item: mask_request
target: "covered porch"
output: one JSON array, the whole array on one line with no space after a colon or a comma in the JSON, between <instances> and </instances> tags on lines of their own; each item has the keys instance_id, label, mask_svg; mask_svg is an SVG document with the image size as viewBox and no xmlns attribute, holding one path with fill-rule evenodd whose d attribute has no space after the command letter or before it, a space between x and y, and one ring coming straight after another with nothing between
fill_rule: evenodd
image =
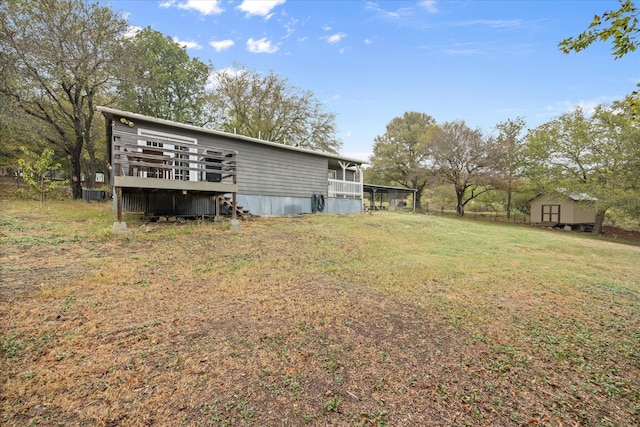
<instances>
[{"instance_id":1,"label":"covered porch","mask_svg":"<svg viewBox=\"0 0 640 427\"><path fill-rule=\"evenodd\" d=\"M329 164L328 179L328 198L363 198L363 171L361 165L342 161L336 161L330 160Z\"/></svg>"}]
</instances>

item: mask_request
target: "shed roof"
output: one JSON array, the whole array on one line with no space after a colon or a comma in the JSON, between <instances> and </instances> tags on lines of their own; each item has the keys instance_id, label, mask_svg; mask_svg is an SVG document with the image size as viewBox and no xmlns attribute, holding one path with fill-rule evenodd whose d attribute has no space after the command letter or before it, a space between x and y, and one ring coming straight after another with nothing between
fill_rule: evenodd
<instances>
[{"instance_id":1,"label":"shed roof","mask_svg":"<svg viewBox=\"0 0 640 427\"><path fill-rule=\"evenodd\" d=\"M571 192L566 189L562 188L555 189L555 193L574 201L578 202L583 201L597 201L597 198L593 197L586 193ZM531 201L545 194L553 195L553 193L539 193L528 200Z\"/></svg>"},{"instance_id":2,"label":"shed roof","mask_svg":"<svg viewBox=\"0 0 640 427\"><path fill-rule=\"evenodd\" d=\"M245 136L222 131L200 127L190 124L177 122L153 117L127 111L97 105L96 109L101 112L107 117L116 115L138 120L140 120L192 131L250 142L275 148L300 152L351 163L358 165L366 164L366 161L348 157L333 153L323 152L302 148Z\"/></svg>"}]
</instances>

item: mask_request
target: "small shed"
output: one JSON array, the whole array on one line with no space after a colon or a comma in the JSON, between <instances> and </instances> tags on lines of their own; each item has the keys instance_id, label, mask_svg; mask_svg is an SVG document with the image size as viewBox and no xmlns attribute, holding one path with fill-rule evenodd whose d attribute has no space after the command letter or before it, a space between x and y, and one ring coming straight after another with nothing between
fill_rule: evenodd
<instances>
[{"instance_id":1,"label":"small shed","mask_svg":"<svg viewBox=\"0 0 640 427\"><path fill-rule=\"evenodd\" d=\"M594 226L595 218L595 211L593 203L596 199L584 193L567 193L559 192L556 194L539 194L530 200L531 223L534 225L558 227L569 227L572 229L577 229Z\"/></svg>"}]
</instances>

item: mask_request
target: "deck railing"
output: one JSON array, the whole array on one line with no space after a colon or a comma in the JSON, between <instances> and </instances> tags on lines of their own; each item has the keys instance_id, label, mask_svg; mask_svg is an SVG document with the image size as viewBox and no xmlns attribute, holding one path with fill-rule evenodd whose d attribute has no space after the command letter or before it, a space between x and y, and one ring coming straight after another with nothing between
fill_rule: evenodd
<instances>
[{"instance_id":1,"label":"deck railing","mask_svg":"<svg viewBox=\"0 0 640 427\"><path fill-rule=\"evenodd\" d=\"M128 176L142 178L152 178L169 180L219 182L229 182L235 183L237 171L237 152L232 150L171 141L156 140L145 136L143 140L134 135L120 132L115 132L113 136L113 176Z\"/></svg>"},{"instance_id":2,"label":"deck railing","mask_svg":"<svg viewBox=\"0 0 640 427\"><path fill-rule=\"evenodd\" d=\"M360 182L346 181L334 179L328 179L328 197L345 197L358 198L362 196L362 185Z\"/></svg>"}]
</instances>

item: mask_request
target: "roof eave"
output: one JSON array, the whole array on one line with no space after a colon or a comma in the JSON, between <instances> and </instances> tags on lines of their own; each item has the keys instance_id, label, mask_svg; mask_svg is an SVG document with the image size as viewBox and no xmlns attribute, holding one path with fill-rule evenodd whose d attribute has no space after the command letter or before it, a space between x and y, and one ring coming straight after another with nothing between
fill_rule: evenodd
<instances>
[{"instance_id":1,"label":"roof eave","mask_svg":"<svg viewBox=\"0 0 640 427\"><path fill-rule=\"evenodd\" d=\"M97 106L96 110L100 112L104 115L119 115L158 124L175 127L208 134L241 140L278 148L330 158L360 165L369 163L366 161L347 157L333 153L317 151L259 139L222 131L204 128L199 126L162 119L131 112L103 106Z\"/></svg>"}]
</instances>

